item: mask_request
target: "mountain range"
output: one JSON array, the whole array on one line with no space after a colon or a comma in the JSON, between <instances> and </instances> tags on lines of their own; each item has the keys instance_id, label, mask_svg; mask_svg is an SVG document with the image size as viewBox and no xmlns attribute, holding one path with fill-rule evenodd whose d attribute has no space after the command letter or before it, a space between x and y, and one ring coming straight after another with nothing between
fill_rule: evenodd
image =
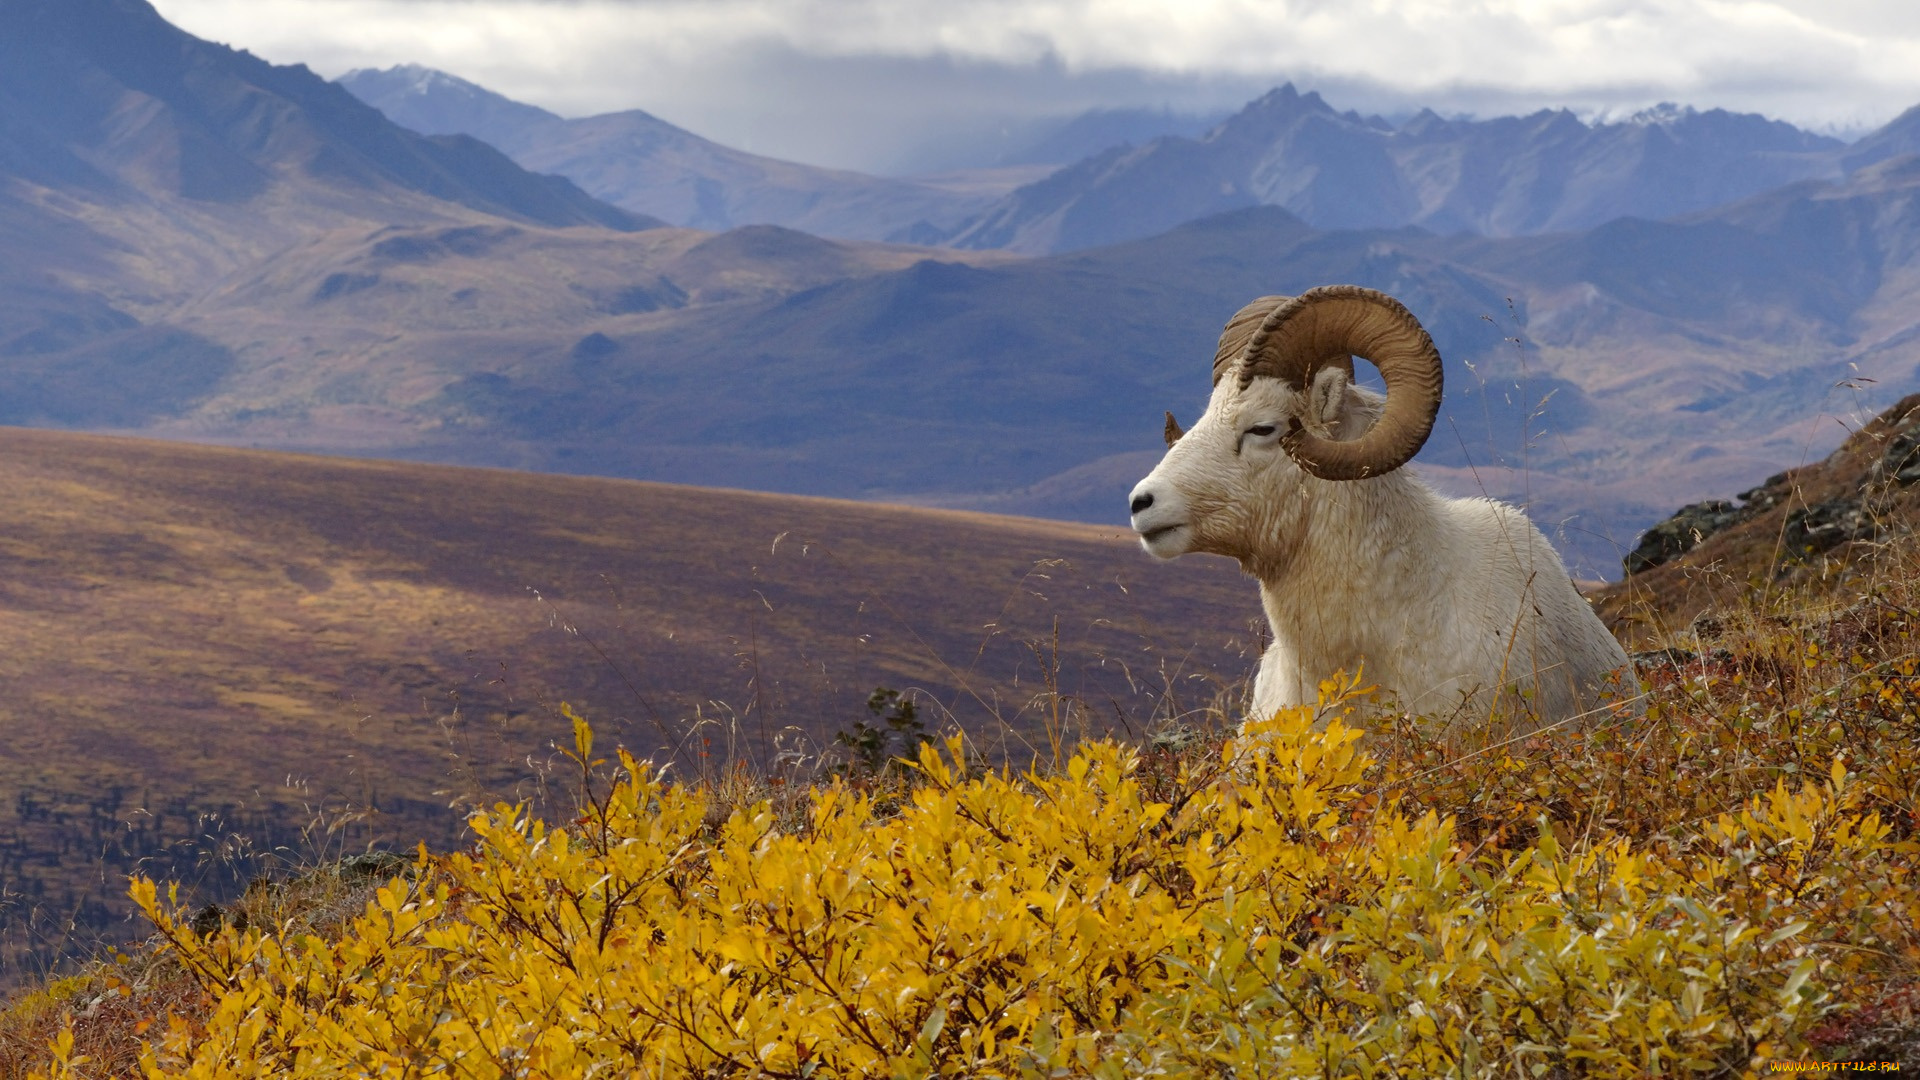
<instances>
[{"instance_id":1,"label":"mountain range","mask_svg":"<svg viewBox=\"0 0 1920 1080\"><path fill-rule=\"evenodd\" d=\"M1759 116L1664 105L1622 120L1585 122L1566 109L1482 120L1442 117L1426 109L1396 125L1378 117L1338 111L1317 94L1283 85L1201 132L1194 118L1135 110L1088 113L1011 160L1045 173L1007 191L1021 173L1004 169L929 182L883 179L760 158L719 146L638 111L566 120L430 68L409 66L348 74L340 83L396 121L421 131L470 134L498 146L528 168L567 176L601 199L703 230L769 223L827 236L1045 254L1140 239L1207 215L1258 205L1279 206L1321 230L1418 226L1435 232L1511 236L1582 230L1625 216L1660 219L1701 211L1803 179L1837 179L1887 158L1920 151L1920 114L1910 113L1852 145Z\"/></svg>"},{"instance_id":2,"label":"mountain range","mask_svg":"<svg viewBox=\"0 0 1920 1080\"><path fill-rule=\"evenodd\" d=\"M708 233L635 216L462 136L419 136L301 68L279 68L173 30L139 0L0 0L6 27L0 206L0 421L252 445L619 476L1120 522L1122 494L1156 459L1161 409L1190 418L1204 400L1206 359L1221 322L1250 296L1348 280L1397 294L1429 325L1449 362L1446 415L1420 466L1449 490L1515 498L1560 537L1579 573L1612 577L1637 531L1682 502L1746 485L1836 444L1842 418L1913 382L1920 353L1920 160L1906 150L1920 127L1914 112L1849 147L1752 118L1674 110L1628 124L1586 125L1566 115L1474 124L1418 118L1402 126L1332 112L1313 95L1277 90L1197 140L1169 136L1109 157L1115 199L1155 160L1170 169L1197 147L1256 144L1257 119L1304 149L1321 138L1403 149L1422 124L1488 139L1541 131L1526 175L1544 176L1608 138L1624 146L1619 182L1524 183L1519 165L1492 188L1552 202L1525 221L1571 220L1655 175L1675 139L1727 132L1728 158L1814 176L1661 221L1618 216L1590 228L1506 236L1389 222L1331 230L1281 205L1241 205L1127 241L1049 255L838 241L766 224ZM1456 183L1433 207L1498 207ZM1727 166L1698 198L1717 197L1741 170Z\"/></svg>"},{"instance_id":3,"label":"mountain range","mask_svg":"<svg viewBox=\"0 0 1920 1080\"><path fill-rule=\"evenodd\" d=\"M1400 125L1335 109L1319 96L1287 85L1272 91L1198 138L1166 136L1139 146L1116 146L1012 193L945 240L959 247L1054 252L1138 239L1200 216L1253 205L1280 206L1321 229L1389 228L1413 224L1437 232L1511 236L1587 229L1624 216L1665 218L1712 207L1798 180L1843 176L1844 143L1754 115L1661 106L1620 122L1588 124L1566 110L1484 120L1446 119L1426 109Z\"/></svg>"},{"instance_id":4,"label":"mountain range","mask_svg":"<svg viewBox=\"0 0 1920 1080\"><path fill-rule=\"evenodd\" d=\"M183 309L176 325L237 347L238 368L190 408L150 420L150 430L182 437L571 471L1121 521L1120 495L1153 463L1161 408L1191 417L1205 401L1205 350L1221 322L1246 296L1340 279L1397 294L1428 324L1449 362L1447 406L1422 465L1453 489L1528 500L1589 574L1611 574L1635 529L1697 493L1748 483L1832 443L1818 414L1847 411L1863 378L1898 387L1914 380L1918 161L1894 158L1842 184L1812 183L1687 221L1622 221L1585 233L1499 240L1399 230L1320 233L1278 208L1253 208L1204 220L1140 242L1059 256L970 266L761 227L712 236L679 229L597 237L519 227L390 230L307 245Z\"/></svg>"},{"instance_id":5,"label":"mountain range","mask_svg":"<svg viewBox=\"0 0 1920 1080\"><path fill-rule=\"evenodd\" d=\"M683 226L716 231L757 224L774 224L824 236L861 240L924 240L947 236L1017 184L1050 170L1044 162L917 180L890 179L772 159L716 144L637 109L571 120L512 100L446 73L411 65L348 73L338 83L401 125L427 133L472 136L497 147L532 171L565 175L598 199Z\"/></svg>"},{"instance_id":6,"label":"mountain range","mask_svg":"<svg viewBox=\"0 0 1920 1080\"><path fill-rule=\"evenodd\" d=\"M526 173L489 146L462 136L426 137L402 128L301 66L283 67L193 38L169 24L142 0L0 0L0 16L9 30L0 40L0 100L5 103L0 175L106 203L173 199L209 207L247 203L295 186L336 212L350 197L373 201L381 217L399 214L418 197L554 226L591 224L629 230L659 224L597 203L564 179Z\"/></svg>"}]
</instances>

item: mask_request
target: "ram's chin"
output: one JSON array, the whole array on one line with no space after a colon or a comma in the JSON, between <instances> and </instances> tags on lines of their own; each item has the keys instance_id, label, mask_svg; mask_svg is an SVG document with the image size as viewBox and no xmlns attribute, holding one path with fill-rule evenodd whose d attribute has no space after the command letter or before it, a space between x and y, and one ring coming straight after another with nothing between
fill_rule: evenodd
<instances>
[{"instance_id":1,"label":"ram's chin","mask_svg":"<svg viewBox=\"0 0 1920 1080\"><path fill-rule=\"evenodd\" d=\"M1190 551L1191 528L1183 524L1151 529L1140 534L1141 545L1147 553L1159 559L1170 560Z\"/></svg>"}]
</instances>

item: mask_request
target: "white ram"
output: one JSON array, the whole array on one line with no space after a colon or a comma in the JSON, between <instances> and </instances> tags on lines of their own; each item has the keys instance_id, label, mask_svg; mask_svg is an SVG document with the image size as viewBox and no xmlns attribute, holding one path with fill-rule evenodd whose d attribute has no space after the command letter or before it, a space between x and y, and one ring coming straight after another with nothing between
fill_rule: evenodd
<instances>
[{"instance_id":1,"label":"white ram","mask_svg":"<svg viewBox=\"0 0 1920 1080\"><path fill-rule=\"evenodd\" d=\"M1212 397L1204 415L1185 433L1166 415L1167 455L1131 493L1132 524L1147 552L1163 560L1198 551L1231 557L1258 580L1273 639L1258 668L1251 707L1254 717L1314 700L1322 678L1359 669L1404 711L1481 723L1494 714L1524 726L1564 721L1631 695L1628 657L1579 593L1547 540L1521 512L1491 500L1444 498L1403 466L1431 432L1441 396L1442 368L1431 338L1404 306L1382 293L1354 286L1325 286L1296 297L1268 296L1247 305L1229 322L1215 354ZM1353 385L1351 353L1372 360L1387 384L1386 396Z\"/></svg>"}]
</instances>

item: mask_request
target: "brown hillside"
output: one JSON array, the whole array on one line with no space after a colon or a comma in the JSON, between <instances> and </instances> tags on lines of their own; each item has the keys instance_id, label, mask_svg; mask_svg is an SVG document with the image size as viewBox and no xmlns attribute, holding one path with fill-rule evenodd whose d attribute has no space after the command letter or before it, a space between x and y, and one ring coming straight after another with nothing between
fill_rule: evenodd
<instances>
[{"instance_id":1,"label":"brown hillside","mask_svg":"<svg viewBox=\"0 0 1920 1080\"><path fill-rule=\"evenodd\" d=\"M1913 560L1915 523L1920 523L1920 394L1913 394L1865 425L1823 461L1782 473L1732 499L1691 504L1650 530L1627 560L1628 577L1596 593L1598 609L1618 635L1644 646L1663 645L1705 612L1727 610L1748 596L1805 595L1808 588L1847 600L1871 589L1879 571L1895 560Z\"/></svg>"},{"instance_id":2,"label":"brown hillside","mask_svg":"<svg viewBox=\"0 0 1920 1080\"><path fill-rule=\"evenodd\" d=\"M460 827L447 806L536 793L533 779L566 727L555 711L564 698L642 756L679 750L687 774L781 745L816 754L880 686L922 691L926 714L1021 758L1046 742L1033 700L1050 682L1085 699L1095 729L1140 727L1244 672L1243 630L1259 613L1251 587L1227 562L1154 564L1119 530L961 513L631 482L290 455L0 428L0 729L9 752L0 757L0 933L41 916L101 927L118 912L121 874L135 859L158 858L185 878L227 870L237 833L255 846L323 844L298 832L319 805L381 815L351 830L352 842L448 842Z\"/></svg>"}]
</instances>

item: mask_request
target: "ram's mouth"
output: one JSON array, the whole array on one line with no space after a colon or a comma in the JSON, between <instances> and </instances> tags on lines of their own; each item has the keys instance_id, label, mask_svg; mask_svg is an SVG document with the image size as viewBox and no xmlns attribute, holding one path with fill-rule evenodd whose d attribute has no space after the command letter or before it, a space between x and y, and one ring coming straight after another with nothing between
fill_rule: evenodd
<instances>
[{"instance_id":1,"label":"ram's mouth","mask_svg":"<svg viewBox=\"0 0 1920 1080\"><path fill-rule=\"evenodd\" d=\"M1144 543L1151 545L1184 527L1184 524L1172 524L1145 531L1140 534Z\"/></svg>"}]
</instances>

